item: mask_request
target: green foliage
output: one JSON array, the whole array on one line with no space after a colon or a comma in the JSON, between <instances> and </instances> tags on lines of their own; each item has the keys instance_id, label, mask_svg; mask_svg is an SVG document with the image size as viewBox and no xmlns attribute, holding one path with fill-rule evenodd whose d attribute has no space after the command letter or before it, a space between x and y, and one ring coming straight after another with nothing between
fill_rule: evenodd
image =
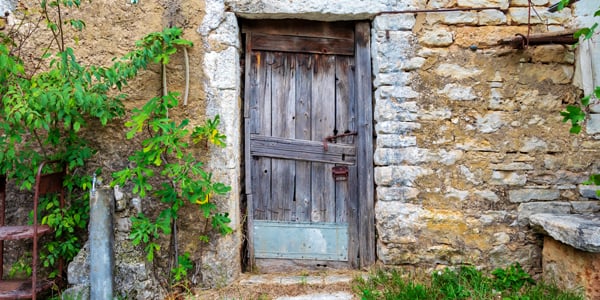
<instances>
[{"instance_id":1,"label":"green foliage","mask_svg":"<svg viewBox=\"0 0 600 300\"><path fill-rule=\"evenodd\" d=\"M193 269L193 263L190 259L190 254L188 253L183 254L185 255L179 255L178 258L178 262L177 267L176 267L171 270L172 278L172 282L174 283L183 281L187 278L189 270Z\"/></svg>"},{"instance_id":2,"label":"green foliage","mask_svg":"<svg viewBox=\"0 0 600 300\"><path fill-rule=\"evenodd\" d=\"M495 269L491 274L495 276L494 287L498 290L509 290L517 291L521 289L524 285L529 284L534 284L535 282L528 273L524 271L518 262L503 269L499 268Z\"/></svg>"},{"instance_id":3,"label":"green foliage","mask_svg":"<svg viewBox=\"0 0 600 300\"><path fill-rule=\"evenodd\" d=\"M118 120L125 115L123 102L127 97L122 90L140 71L155 63L167 64L178 48L192 46L192 42L182 39L182 29L168 28L161 32L152 32L136 43L136 48L121 58L115 58L110 66L82 65L65 41L65 25L79 32L85 28L85 21L67 18L66 8L78 8L82 2L78 0L41 0L40 5L43 22L51 34L50 45L38 60L46 66L29 68L16 54L20 46L4 35L0 40L0 126L0 171L16 182L21 189L31 190L34 184L37 167L41 161L58 159L66 163L69 175L64 184L70 196L65 207L61 209L57 197L49 197L41 200L39 221L54 228L55 236L42 250L41 262L45 267L52 268L59 259L71 260L81 248L81 236L85 234L89 215L89 195L87 191L91 188L91 176L83 175L86 162L92 158L96 151L82 136L82 132L97 124L105 125ZM149 261L161 250L158 239L171 233L171 228L176 225L179 209L188 202L199 207L202 216L220 233L227 234L233 230L227 225L230 221L227 213L219 213L213 197L226 194L231 188L222 183L213 181L211 173L205 171L202 164L188 150L192 145L205 141L221 147L225 146L225 136L218 132L219 116L207 121L205 125L189 129L189 120L175 121L169 117L169 111L178 105L177 93L170 93L166 96L151 98L141 109L134 109L126 126L130 129L126 136L130 139L137 135L145 135L139 150L129 158L132 167L114 173L114 184L133 183L133 192L143 197L156 197L167 206L154 221L142 214L133 217L131 237L134 244L144 246ZM186 276L190 266L189 255L176 258L173 278L180 279ZM50 52L52 44L59 50L55 53ZM154 177L162 181L156 187ZM51 276L60 275L52 271Z\"/></svg>"},{"instance_id":4,"label":"green foliage","mask_svg":"<svg viewBox=\"0 0 600 300\"><path fill-rule=\"evenodd\" d=\"M447 268L435 272L430 276L416 273L406 274L395 269L387 270L378 269L367 278L359 277L354 280L353 289L362 300L377 300L384 299L388 300L419 299L499 299L508 300L513 299L528 300L539 299L584 300L583 296L573 291L562 291L555 286L541 282L536 282L516 263L504 269L500 268L493 271L499 275L487 276L472 266L461 266L453 269Z\"/></svg>"}]
</instances>

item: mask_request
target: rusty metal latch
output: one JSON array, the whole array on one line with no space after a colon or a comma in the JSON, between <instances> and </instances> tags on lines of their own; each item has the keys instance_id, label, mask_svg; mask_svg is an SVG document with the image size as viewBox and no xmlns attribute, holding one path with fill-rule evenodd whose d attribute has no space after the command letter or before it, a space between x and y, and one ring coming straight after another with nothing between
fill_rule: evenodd
<instances>
[{"instance_id":1,"label":"rusty metal latch","mask_svg":"<svg viewBox=\"0 0 600 300\"><path fill-rule=\"evenodd\" d=\"M335 135L328 136L323 139L323 145L324 151L328 151L328 142L334 142L337 138L349 136L354 136L358 135L358 132L346 132L346 133Z\"/></svg>"},{"instance_id":2,"label":"rusty metal latch","mask_svg":"<svg viewBox=\"0 0 600 300\"><path fill-rule=\"evenodd\" d=\"M332 175L335 181L346 181L348 178L349 171L347 166L334 166L332 169Z\"/></svg>"}]
</instances>

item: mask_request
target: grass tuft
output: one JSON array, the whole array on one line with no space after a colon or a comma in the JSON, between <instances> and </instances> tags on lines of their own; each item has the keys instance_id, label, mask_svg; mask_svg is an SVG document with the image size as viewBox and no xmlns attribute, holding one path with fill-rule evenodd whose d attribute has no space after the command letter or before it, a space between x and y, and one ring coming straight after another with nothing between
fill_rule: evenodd
<instances>
[{"instance_id":1,"label":"grass tuft","mask_svg":"<svg viewBox=\"0 0 600 300\"><path fill-rule=\"evenodd\" d=\"M494 269L490 274L485 274L472 266L462 266L436 271L432 275L422 276L415 274L405 273L396 269L378 269L366 278L356 278L353 287L354 291L364 300L406 300L453 299L486 300L491 299L496 300L543 300L547 299L560 300L583 300L584 298L580 293L573 291L564 291L551 284L536 281L516 263L504 268Z\"/></svg>"}]
</instances>

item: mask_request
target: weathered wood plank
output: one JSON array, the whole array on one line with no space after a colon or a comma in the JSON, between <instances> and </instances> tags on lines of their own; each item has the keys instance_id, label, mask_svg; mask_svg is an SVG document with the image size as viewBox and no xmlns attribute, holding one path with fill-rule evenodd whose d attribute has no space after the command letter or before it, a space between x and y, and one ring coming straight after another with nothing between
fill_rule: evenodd
<instances>
[{"instance_id":1,"label":"weathered wood plank","mask_svg":"<svg viewBox=\"0 0 600 300\"><path fill-rule=\"evenodd\" d=\"M354 53L353 40L345 39L324 38L314 37L285 36L281 35L269 35L256 33L252 35L252 46L253 50L276 51L286 52L305 53L329 54L342 55L353 55Z\"/></svg>"},{"instance_id":2,"label":"weathered wood plank","mask_svg":"<svg viewBox=\"0 0 600 300\"><path fill-rule=\"evenodd\" d=\"M281 35L300 36L314 37L335 38L354 40L354 22L320 22L305 20L288 20L284 21L280 20L242 20L242 32L247 33L252 32L257 33Z\"/></svg>"},{"instance_id":3,"label":"weathered wood plank","mask_svg":"<svg viewBox=\"0 0 600 300\"><path fill-rule=\"evenodd\" d=\"M356 68L356 97L358 101L358 128L359 132L358 139L358 151L357 155L359 203L359 231L358 229L359 243L360 267L365 267L375 263L375 245L374 210L373 154L372 90L371 85L370 35L369 23L361 22L356 24L355 28L356 46L355 60Z\"/></svg>"},{"instance_id":4,"label":"weathered wood plank","mask_svg":"<svg viewBox=\"0 0 600 300\"><path fill-rule=\"evenodd\" d=\"M250 135L251 156L257 156L314 162L332 163L346 165L353 165L356 161L356 147L352 145L338 144L328 144L328 150L325 151L322 142L302 140L281 138L258 135Z\"/></svg>"},{"instance_id":5,"label":"weathered wood plank","mask_svg":"<svg viewBox=\"0 0 600 300\"><path fill-rule=\"evenodd\" d=\"M350 166L348 169L348 180L344 189L336 190L336 201L340 202L340 198L344 193L345 205L344 209L337 208L336 222L344 220L344 212L348 226L348 261L352 267L358 267L358 249L359 245L358 228L359 225L358 220L358 175L356 166ZM342 106L338 104L336 116L336 126L340 132L357 132L357 117L356 112L357 100L355 95L356 87L354 69L354 57L337 58L340 62L336 71L338 95L343 95L347 100L346 106ZM347 144L356 144L357 136L349 136L339 140ZM342 101L338 100L338 103Z\"/></svg>"},{"instance_id":6,"label":"weathered wood plank","mask_svg":"<svg viewBox=\"0 0 600 300\"><path fill-rule=\"evenodd\" d=\"M252 190L253 180L257 178L256 171L256 167L252 162L252 158L250 154L250 133L258 127L254 122L258 119L257 111L258 107L257 103L258 85L256 81L258 67L256 55L251 52L250 37L251 33L247 33L246 38L245 61L244 70L245 74L244 107L244 156L246 205L243 209L246 215L246 230L248 239L247 250L248 267L252 270L255 266L254 259L254 243L252 237L252 232L254 215L253 188ZM250 112L252 109L253 113Z\"/></svg>"},{"instance_id":7,"label":"weathered wood plank","mask_svg":"<svg viewBox=\"0 0 600 300\"><path fill-rule=\"evenodd\" d=\"M351 69L352 57L336 57L335 77L336 81L335 106L335 129L337 133L344 133L351 132L350 127L354 128L353 121L350 115L350 102L354 100L353 82L354 80L353 73ZM349 187L349 180L336 181L335 188L335 222L347 222L346 200L350 196L348 191ZM353 144L354 136L347 136L336 140L348 144Z\"/></svg>"},{"instance_id":8,"label":"weathered wood plank","mask_svg":"<svg viewBox=\"0 0 600 300\"><path fill-rule=\"evenodd\" d=\"M304 54L298 54L296 57L296 116L295 138L299 140L310 140L311 136L311 132L310 128L311 122L311 102L312 96L311 92L312 80L312 60L310 55ZM311 191L311 163L307 161L296 161L295 204L295 211L294 209L295 220L299 222L305 222L310 221Z\"/></svg>"},{"instance_id":9,"label":"weathered wood plank","mask_svg":"<svg viewBox=\"0 0 600 300\"><path fill-rule=\"evenodd\" d=\"M311 124L312 132L312 140L321 140L325 137L334 134L335 124L335 56L325 55L314 55L312 91L312 120ZM331 171L334 166L333 164L317 163L312 163L311 187L312 201L311 220L315 222L335 222L335 183L333 179Z\"/></svg>"},{"instance_id":10,"label":"weathered wood plank","mask_svg":"<svg viewBox=\"0 0 600 300\"><path fill-rule=\"evenodd\" d=\"M259 67L259 76L262 75L263 81L258 81L259 85L259 91L257 96L258 100L258 133L266 135L271 135L272 125L271 121L272 93L271 81L272 67L274 58L272 53L268 53L259 54L257 63ZM271 201L271 180L272 176L271 163L271 159L267 158L252 159L255 164L257 178L254 185L258 190L254 194L253 200L255 204L255 210L254 215L256 220L264 220L268 219L268 206Z\"/></svg>"},{"instance_id":11,"label":"weathered wood plank","mask_svg":"<svg viewBox=\"0 0 600 300\"><path fill-rule=\"evenodd\" d=\"M272 66L272 103L271 114L272 122L271 135L274 137L285 138L293 138L295 135L295 61L293 54L285 53L274 53L275 60ZM271 216L270 220L290 221L294 195L294 189L290 188L294 186L295 168L295 162L287 160L277 159L272 159L272 166L271 197Z\"/></svg>"}]
</instances>

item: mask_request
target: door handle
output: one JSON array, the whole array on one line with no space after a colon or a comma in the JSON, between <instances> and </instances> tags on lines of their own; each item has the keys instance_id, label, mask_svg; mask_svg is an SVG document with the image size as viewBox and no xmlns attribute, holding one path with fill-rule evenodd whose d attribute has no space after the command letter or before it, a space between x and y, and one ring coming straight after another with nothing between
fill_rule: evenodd
<instances>
[{"instance_id":1,"label":"door handle","mask_svg":"<svg viewBox=\"0 0 600 300\"><path fill-rule=\"evenodd\" d=\"M328 136L323 139L323 145L324 151L328 151L328 142L332 142L336 140L337 138L349 136L354 136L358 135L358 132L346 132L346 133L335 135Z\"/></svg>"}]
</instances>

